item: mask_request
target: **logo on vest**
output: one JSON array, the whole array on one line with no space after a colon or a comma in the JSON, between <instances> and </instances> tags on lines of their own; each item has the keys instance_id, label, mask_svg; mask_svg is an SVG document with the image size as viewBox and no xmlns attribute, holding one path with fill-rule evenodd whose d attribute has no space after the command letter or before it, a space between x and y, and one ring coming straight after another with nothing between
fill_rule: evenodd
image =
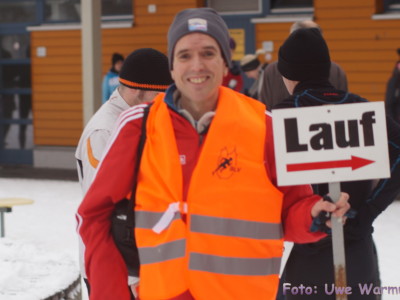
<instances>
[{"instance_id":1,"label":"logo on vest","mask_svg":"<svg viewBox=\"0 0 400 300\"><path fill-rule=\"evenodd\" d=\"M235 172L239 172L241 170L240 169L237 165L237 157L238 157L235 146L232 150L233 151L229 151L227 147L224 147L221 151L219 156L218 158L217 165L216 169L212 172L212 175L216 175L217 176L221 179L229 179Z\"/></svg>"}]
</instances>

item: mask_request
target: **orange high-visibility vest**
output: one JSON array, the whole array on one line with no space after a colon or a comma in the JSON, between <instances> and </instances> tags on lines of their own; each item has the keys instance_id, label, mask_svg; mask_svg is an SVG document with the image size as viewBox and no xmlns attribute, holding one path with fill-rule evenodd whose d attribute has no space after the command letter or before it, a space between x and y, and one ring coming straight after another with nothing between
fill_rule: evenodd
<instances>
[{"instance_id":1,"label":"orange high-visibility vest","mask_svg":"<svg viewBox=\"0 0 400 300\"><path fill-rule=\"evenodd\" d=\"M275 299L279 280L278 276L283 246L281 223L282 194L272 184L268 178L264 163L266 126L265 107L259 102L225 88L221 87L215 116L211 124L199 158L192 175L186 202L183 198L182 170L169 111L161 96L156 98L147 118L147 138L142 157L138 180L135 211L136 221L135 235L141 263L139 296L141 300L170 299L188 291L197 299ZM180 217L187 212L187 224Z\"/></svg>"}]
</instances>

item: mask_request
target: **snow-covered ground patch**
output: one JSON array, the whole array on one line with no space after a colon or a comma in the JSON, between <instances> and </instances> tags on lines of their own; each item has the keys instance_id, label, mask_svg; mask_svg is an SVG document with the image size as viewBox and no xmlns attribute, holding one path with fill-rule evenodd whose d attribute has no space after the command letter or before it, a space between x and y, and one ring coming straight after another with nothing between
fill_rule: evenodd
<instances>
[{"instance_id":1,"label":"snow-covered ground patch","mask_svg":"<svg viewBox=\"0 0 400 300\"><path fill-rule=\"evenodd\" d=\"M400 225L400 201L396 201L378 217L374 224L375 231L373 235L376 243L380 268L380 271L382 286L387 287L397 287L399 293L390 295L384 294L383 300L391 300L400 299L400 241L399 235Z\"/></svg>"},{"instance_id":2,"label":"snow-covered ground patch","mask_svg":"<svg viewBox=\"0 0 400 300\"><path fill-rule=\"evenodd\" d=\"M0 179L0 198L9 197L20 197L34 199L33 205L14 206L12 213L5 213L5 238L0 239L0 300L36 300L43 299L64 289L76 279L79 274L77 246L78 245L76 231L75 212L81 200L81 190L78 182L43 180L13 179Z\"/></svg>"}]
</instances>

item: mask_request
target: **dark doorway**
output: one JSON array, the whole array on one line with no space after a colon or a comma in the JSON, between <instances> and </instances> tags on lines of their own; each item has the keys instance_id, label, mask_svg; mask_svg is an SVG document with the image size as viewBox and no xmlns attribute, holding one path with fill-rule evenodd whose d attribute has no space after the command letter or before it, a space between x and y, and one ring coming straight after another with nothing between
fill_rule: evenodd
<instances>
[{"instance_id":1,"label":"dark doorway","mask_svg":"<svg viewBox=\"0 0 400 300\"><path fill-rule=\"evenodd\" d=\"M33 140L32 115L31 82L30 41L29 33L18 33L10 28L9 29L10 34L3 31L0 35L0 164L32 164Z\"/></svg>"}]
</instances>

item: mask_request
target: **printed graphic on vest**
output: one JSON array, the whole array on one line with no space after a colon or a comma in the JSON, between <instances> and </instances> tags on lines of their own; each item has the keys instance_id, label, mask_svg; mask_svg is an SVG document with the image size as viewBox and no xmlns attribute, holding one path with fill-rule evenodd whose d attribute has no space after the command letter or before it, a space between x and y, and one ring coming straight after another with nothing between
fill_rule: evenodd
<instances>
[{"instance_id":1,"label":"printed graphic on vest","mask_svg":"<svg viewBox=\"0 0 400 300\"><path fill-rule=\"evenodd\" d=\"M226 147L224 147L221 151L219 156L218 158L217 165L215 169L212 174L217 176L222 179L228 179L235 173L240 171L240 169L237 164L238 158L237 152L236 151L236 147L234 147L231 151Z\"/></svg>"}]
</instances>

